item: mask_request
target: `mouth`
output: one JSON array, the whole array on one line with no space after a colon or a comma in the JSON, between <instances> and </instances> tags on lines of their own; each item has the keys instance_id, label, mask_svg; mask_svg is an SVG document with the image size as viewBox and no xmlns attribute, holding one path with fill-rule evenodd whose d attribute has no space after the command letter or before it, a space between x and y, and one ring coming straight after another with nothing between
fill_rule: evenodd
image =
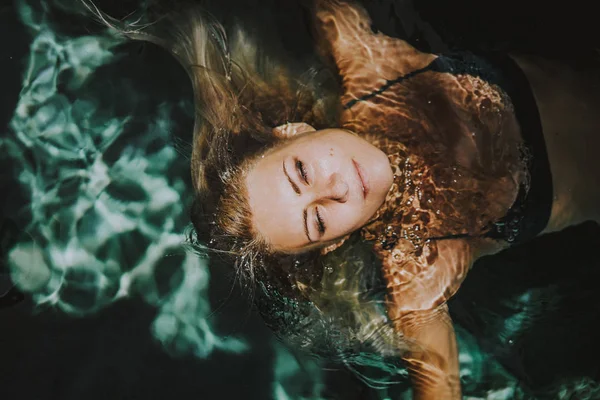
<instances>
[{"instance_id":1,"label":"mouth","mask_svg":"<svg viewBox=\"0 0 600 400\"><path fill-rule=\"evenodd\" d=\"M356 161L357 160L352 159L353 164L357 173L358 178L361 185L362 190L363 194L363 197L365 200L369 192L369 183L368 178L360 164Z\"/></svg>"}]
</instances>

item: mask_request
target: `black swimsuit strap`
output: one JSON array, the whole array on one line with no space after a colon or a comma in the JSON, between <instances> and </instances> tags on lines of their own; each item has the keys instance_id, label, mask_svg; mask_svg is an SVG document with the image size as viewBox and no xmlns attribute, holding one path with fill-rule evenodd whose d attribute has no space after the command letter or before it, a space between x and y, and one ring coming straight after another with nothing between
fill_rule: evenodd
<instances>
[{"instance_id":1,"label":"black swimsuit strap","mask_svg":"<svg viewBox=\"0 0 600 400\"><path fill-rule=\"evenodd\" d=\"M349 109L357 103L363 101L365 101L380 94L381 94L394 85L401 82L427 71L433 71L442 72L437 69L437 64L435 60L423 68L408 73L392 80L386 80L386 83L379 88L365 95L355 99L349 101L344 105L344 109Z\"/></svg>"},{"instance_id":2,"label":"black swimsuit strap","mask_svg":"<svg viewBox=\"0 0 600 400\"><path fill-rule=\"evenodd\" d=\"M481 59L465 52L455 53L461 57L454 57L450 55L441 54L430 63L424 67L410 72L392 80L386 80L386 83L379 88L367 94L355 99L349 101L344 105L344 109L349 109L357 103L371 98L383 93L388 89L394 85L409 79L427 71L456 74L468 74L474 76L480 77L487 82L494 83L500 79L491 67L490 69L486 64L482 65Z\"/></svg>"},{"instance_id":3,"label":"black swimsuit strap","mask_svg":"<svg viewBox=\"0 0 600 400\"><path fill-rule=\"evenodd\" d=\"M505 216L494 224L484 236L514 243L526 241L536 236L545 229L551 214L553 195L552 177L539 112L535 98L527 77L514 61L509 56L486 54L484 58L468 52L454 52L440 55L428 65L392 80L388 80L384 85L370 93L348 102L343 107L348 110L357 103L381 94L394 85L428 71L456 74L466 74L480 78L489 83L498 85L510 97L519 124L523 141L523 157L526 162L530 176L529 182L521 184L515 201ZM466 236L464 235L451 235L453 236L430 239L436 240Z\"/></svg>"}]
</instances>

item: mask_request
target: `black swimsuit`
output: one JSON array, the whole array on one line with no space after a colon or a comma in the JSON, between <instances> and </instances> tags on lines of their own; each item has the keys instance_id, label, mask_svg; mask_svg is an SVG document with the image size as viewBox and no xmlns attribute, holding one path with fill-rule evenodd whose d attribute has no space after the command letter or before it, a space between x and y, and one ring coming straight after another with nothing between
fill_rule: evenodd
<instances>
[{"instance_id":1,"label":"black swimsuit","mask_svg":"<svg viewBox=\"0 0 600 400\"><path fill-rule=\"evenodd\" d=\"M489 83L498 85L510 98L513 104L516 117L520 125L524 148L524 154L530 177L528 185L521 184L517 198L505 216L496 223L484 236L507 241L512 244L526 241L538 235L547 225L551 212L553 196L552 178L538 108L530 85L525 75L513 60L507 56L485 54L485 58L466 52L456 52L440 55L427 66L390 81L378 89L357 99L351 100L343 106L348 109L358 102L363 101L382 93L395 84L427 71L457 74L466 74L481 78ZM451 235L455 238L462 235Z\"/></svg>"},{"instance_id":2,"label":"black swimsuit","mask_svg":"<svg viewBox=\"0 0 600 400\"><path fill-rule=\"evenodd\" d=\"M487 237L504 239L511 243L518 243L532 239L544 230L548 223L551 213L553 201L553 192L552 177L538 108L530 85L524 73L513 60L506 56L485 56L501 74L499 82L494 82L508 94L513 104L516 117L519 123L524 146L527 150L527 164L530 177L528 188L522 184L515 202L508 212L505 217L495 223L495 229L488 232Z\"/></svg>"}]
</instances>

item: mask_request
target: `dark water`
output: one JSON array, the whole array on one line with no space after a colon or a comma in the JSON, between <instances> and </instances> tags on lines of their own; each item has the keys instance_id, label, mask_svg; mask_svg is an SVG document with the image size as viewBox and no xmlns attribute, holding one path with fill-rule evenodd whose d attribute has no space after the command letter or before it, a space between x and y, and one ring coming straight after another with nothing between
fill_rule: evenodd
<instances>
[{"instance_id":1,"label":"dark water","mask_svg":"<svg viewBox=\"0 0 600 400\"><path fill-rule=\"evenodd\" d=\"M215 348L206 358L168 355L150 333L150 325L166 310L137 297L121 299L79 319L48 308L32 316L33 299L13 291L0 298L0 396L7 399L164 399L169 398L274 399L273 381L281 382L293 399L309 398L316 381L309 362L295 366L299 372L289 375L282 372L291 361L280 361L288 353L277 347L268 331L235 288L231 290L231 276L225 271L212 269L206 294L212 307L205 316L219 337L242 337L250 350L238 354ZM600 398L594 382L600 379L599 363L600 349L595 328L600 316L597 282L600 278L600 258L595 254L600 245L600 228L592 223L534 240L528 244L480 261L450 305L454 320L463 329L473 360L467 392L482 399L490 388L503 386L495 365L501 365L524 398ZM424 50L441 51L451 47L526 52L569 61L578 67L598 62L598 35L592 9L582 1L552 5L537 1L508 1L496 4L463 0L453 2L421 1L414 3L388 0L371 2L368 7L377 28L391 35L402 36ZM157 143L146 142L134 132L148 129L146 119L160 112L161 100L176 104L180 98L189 101L191 93L182 70L165 53L150 45L126 44L119 46L120 62L98 67L93 78L83 89L63 91L83 98L101 95L99 102L106 115L93 117L101 121L113 114L122 119L129 115L136 115L126 133L105 150L106 164L119 160L128 144L138 141L147 150L141 159L151 160L168 139L161 138ZM0 94L0 122L3 136L14 133L6 128L13 117L22 90L32 36L18 17L17 10L21 2L0 6L0 24L2 87ZM2 153L0 176L2 212L1 242L2 258L1 294L8 290L8 253L29 229L31 193L15 180L23 165ZM371 399L384 398L341 369L330 365L322 376L325 386L321 397L328 399ZM54 31L66 36L84 35L99 28L68 13L69 1L51 3L49 17ZM140 228L117 238L119 252L130 256L113 255L103 258L119 260L122 265L139 262L134 248L148 245L149 234ZM177 122L168 129L175 143L187 143L191 129L190 109L173 107L169 119ZM92 302L83 294L86 280L78 278L68 282L75 292L61 291L64 302L89 311ZM144 195L112 186L112 196L147 207ZM173 175L184 177L181 185L189 185L185 169L174 163L163 167ZM130 3L106 2L106 8L123 14L132 9ZM22 159L44 164L33 155L23 154ZM110 296L103 291L93 300ZM509 394L499 398L516 398L517 394ZM174 226L184 226L175 217ZM125 99L139 92L141 97ZM177 275L167 273L167 280Z\"/></svg>"}]
</instances>

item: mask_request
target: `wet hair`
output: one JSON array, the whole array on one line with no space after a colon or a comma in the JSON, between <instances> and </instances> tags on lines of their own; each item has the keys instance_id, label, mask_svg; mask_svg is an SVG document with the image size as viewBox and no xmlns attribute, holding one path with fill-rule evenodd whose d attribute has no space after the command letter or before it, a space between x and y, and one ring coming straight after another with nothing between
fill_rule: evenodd
<instances>
[{"instance_id":1,"label":"wet hair","mask_svg":"<svg viewBox=\"0 0 600 400\"><path fill-rule=\"evenodd\" d=\"M236 19L222 24L198 1L179 3L176 8L170 1L167 11L150 7L138 22L126 24L103 15L89 0L81 0L103 22L129 38L151 42L169 51L187 71L193 85L195 108L195 122L191 156L191 171L195 194L190 213L193 227L188 239L202 252L211 255L211 263L233 266L237 278L250 292L261 316L278 337L294 347L344 364L372 386L386 383L370 380L354 369L353 365L376 366L394 374L398 372L397 357L412 345L396 331L385 315L386 284L381 274L380 261L374 256L372 244L363 240L359 231L353 232L341 247L325 255L318 250L295 254L277 253L254 231L245 182L246 173L261 154L283 143L272 131L274 127L289 122L305 122L318 129L339 127L341 87L339 75L328 54L327 43L310 41L310 52L294 49L294 56L287 54L277 31L281 29ZM303 13L286 10L285 29L292 29L290 17L300 18ZM288 7L293 3L274 0L275 6ZM261 0L261 10L268 13L271 9ZM223 21L228 18L219 15L218 20ZM246 17L246 9L238 14Z\"/></svg>"},{"instance_id":2,"label":"wet hair","mask_svg":"<svg viewBox=\"0 0 600 400\"><path fill-rule=\"evenodd\" d=\"M266 269L267 257L276 257L268 243L259 236L253 228L251 211L248 204L245 176L258 156L283 141L274 135L272 129L287 122L305 122L319 129L336 126L338 114L339 92L338 76L321 62L315 50L308 30L305 35L313 52L302 50L289 54L274 28L257 29L256 21L252 22L253 16L241 16L225 25L219 22L212 12L220 12L215 8L207 11L210 2L186 1L170 2L167 11L155 2L146 8L142 17L132 23L123 23L104 14L89 0L81 0L104 24L111 26L129 38L151 42L165 49L177 59L187 72L193 84L195 111L195 122L191 156L191 171L195 194L190 213L193 229L189 236L190 241L224 262L235 266L236 275L245 285L254 286L256 269ZM302 19L303 12L292 13L285 9L288 29L291 15ZM262 2L260 6L262 14L272 12ZM306 21L299 20L298 27L307 26ZM224 14L220 21L229 18Z\"/></svg>"},{"instance_id":3,"label":"wet hair","mask_svg":"<svg viewBox=\"0 0 600 400\"><path fill-rule=\"evenodd\" d=\"M404 207L407 197L422 192L436 200L426 211L435 214L438 203L451 210L442 209L444 217L455 211L456 218L444 218L440 233L453 234L464 226L463 215L475 223L466 235L479 235L487 220L494 220L505 212L495 197L484 196L494 188L486 173L460 170L458 185L469 190L451 191L457 195L450 197L447 183L456 177L447 175L448 157L454 147L443 140L452 127L440 115L470 114L469 104L454 104L444 95L431 104L421 93L431 92L431 85L438 80L427 81L421 76L396 87L407 99L408 112L388 116L382 108L379 117L363 121L358 118L339 124L340 79L327 44L317 39L310 52L303 52L288 44L283 45L276 26L279 18L266 18L272 23L246 25L242 19L221 24L196 1L173 10L171 1L168 13L159 12L144 25L116 26L129 37L154 43L166 49L177 58L189 75L193 85L196 112L191 162L192 179L196 195L191 209L192 231L190 240L213 256L211 260L235 266L236 274L244 285L255 289L253 299L266 323L278 336L296 348L342 362L372 386L386 386L389 382L364 376L352 366L373 366L398 375L398 356L417 345L397 331L386 315L387 282L382 275L381 262L373 251L375 239L384 247L390 235L396 242L398 235L387 226L399 226L407 238L422 238L414 231L425 232L420 221L407 220ZM245 183L246 174L259 155L281 144L271 129L288 121L305 122L317 128L342 127L357 133L374 135L379 148L407 162L409 178L399 196L386 203L381 216L370 229L353 232L341 247L325 255L317 250L294 255L275 254L254 230ZM493 168L501 177L517 155L501 152L500 165ZM410 178L413 170L424 170L429 166L431 186L420 185L424 179ZM287 11L282 22L291 26L290 20L303 13ZM291 47L301 57L286 55L285 47ZM295 2L273 1L279 7L288 7ZM272 9L262 0L259 9L268 13ZM414 143L424 134L433 139L423 143ZM106 24L118 25L95 10ZM414 154L410 160L405 153L409 147ZM248 11L236 9L241 18ZM392 130L397 137L387 138ZM335 7L343 3L331 0ZM482 210L488 213L478 218Z\"/></svg>"}]
</instances>

